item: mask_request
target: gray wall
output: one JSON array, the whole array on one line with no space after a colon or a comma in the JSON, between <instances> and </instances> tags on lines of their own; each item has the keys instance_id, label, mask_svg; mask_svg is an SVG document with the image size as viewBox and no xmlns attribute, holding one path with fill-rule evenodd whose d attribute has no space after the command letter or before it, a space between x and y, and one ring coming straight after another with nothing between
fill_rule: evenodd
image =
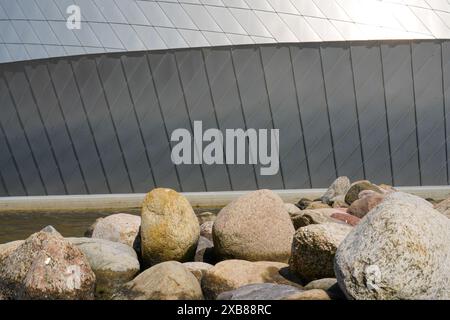
<instances>
[{"instance_id":1,"label":"gray wall","mask_svg":"<svg viewBox=\"0 0 450 320\"><path fill-rule=\"evenodd\" d=\"M450 41L374 42L303 44L283 44L92 55L0 64L0 196L13 195L78 194L145 192L156 186L170 187L182 191L239 190L261 188L298 188L325 187L339 175L347 175L352 180L366 178L378 183L401 185L447 185L449 179L447 129L449 124L446 116L450 105ZM204 128L280 128L280 172L274 176L260 176L258 165L173 165L170 159L171 145L167 139L175 128L191 129L193 120L202 120Z\"/></svg>"}]
</instances>

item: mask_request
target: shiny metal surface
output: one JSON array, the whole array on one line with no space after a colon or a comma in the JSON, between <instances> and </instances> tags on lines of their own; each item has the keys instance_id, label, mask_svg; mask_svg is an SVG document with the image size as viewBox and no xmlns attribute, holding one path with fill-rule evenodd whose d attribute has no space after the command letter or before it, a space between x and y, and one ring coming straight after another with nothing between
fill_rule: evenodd
<instances>
[{"instance_id":1,"label":"shiny metal surface","mask_svg":"<svg viewBox=\"0 0 450 320\"><path fill-rule=\"evenodd\" d=\"M216 0L212 1L170 0L26 0L17 1L0 0L0 63L6 62L71 55L121 51L151 50L246 44L296 42L310 42L397 39L450 39L450 3L446 0L292 0ZM82 15L82 28L78 30L68 30L65 25L67 17L66 10L70 4L80 5Z\"/></svg>"}]
</instances>

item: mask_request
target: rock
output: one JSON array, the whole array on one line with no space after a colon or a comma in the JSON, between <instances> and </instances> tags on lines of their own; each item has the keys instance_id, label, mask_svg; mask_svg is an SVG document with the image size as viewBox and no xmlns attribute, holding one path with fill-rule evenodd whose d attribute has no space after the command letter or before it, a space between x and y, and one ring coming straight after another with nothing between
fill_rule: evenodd
<instances>
[{"instance_id":1,"label":"rock","mask_svg":"<svg viewBox=\"0 0 450 320\"><path fill-rule=\"evenodd\" d=\"M317 224L311 225L298 229L295 234L292 249L292 254L290 262L290 267L292 271L297 273L303 281L308 282L318 279L330 277L334 277L333 263L336 251L339 245L353 228L345 224L329 223L324 224Z\"/></svg>"},{"instance_id":2,"label":"rock","mask_svg":"<svg viewBox=\"0 0 450 320\"><path fill-rule=\"evenodd\" d=\"M209 221L204 223L200 226L200 236L202 236L212 241L213 241L212 232L214 222L213 221Z\"/></svg>"},{"instance_id":3,"label":"rock","mask_svg":"<svg viewBox=\"0 0 450 320\"><path fill-rule=\"evenodd\" d=\"M123 284L133 279L139 273L140 269L138 258L135 251L129 246L125 244L101 239L89 238L67 238L67 240L77 246L85 255L96 277L96 297L102 299L107 299L111 298L115 291Z\"/></svg>"},{"instance_id":4,"label":"rock","mask_svg":"<svg viewBox=\"0 0 450 320\"><path fill-rule=\"evenodd\" d=\"M310 199L306 198L301 198L303 199L300 199L298 203L295 205L301 210L305 210L310 204L310 203L314 202Z\"/></svg>"},{"instance_id":5,"label":"rock","mask_svg":"<svg viewBox=\"0 0 450 320\"><path fill-rule=\"evenodd\" d=\"M328 290L337 283L337 282L336 278L324 278L322 279L314 280L310 282L305 286L304 285L304 290L321 289L326 291Z\"/></svg>"},{"instance_id":6,"label":"rock","mask_svg":"<svg viewBox=\"0 0 450 320\"><path fill-rule=\"evenodd\" d=\"M199 220L199 225L201 225L206 222L212 221L212 222L216 220L217 214L210 212L204 212L197 214L198 222Z\"/></svg>"},{"instance_id":7,"label":"rock","mask_svg":"<svg viewBox=\"0 0 450 320\"><path fill-rule=\"evenodd\" d=\"M183 266L195 276L198 280L200 282L207 270L208 270L214 266L212 265L207 263L201 262L185 262L187 263L183 263Z\"/></svg>"},{"instance_id":8,"label":"rock","mask_svg":"<svg viewBox=\"0 0 450 320\"><path fill-rule=\"evenodd\" d=\"M384 193L382 189L369 181L365 180L361 180L361 181L354 182L350 187L345 196L345 202L350 205L355 201L359 199L359 195L361 191L367 190L371 190L376 192L380 194Z\"/></svg>"},{"instance_id":9,"label":"rock","mask_svg":"<svg viewBox=\"0 0 450 320\"><path fill-rule=\"evenodd\" d=\"M201 236L199 239L194 259L195 262L203 262L213 264L216 262L216 258L214 252L214 245L212 241L206 238Z\"/></svg>"},{"instance_id":10,"label":"rock","mask_svg":"<svg viewBox=\"0 0 450 320\"><path fill-rule=\"evenodd\" d=\"M314 289L310 290L304 291L291 295L282 300L331 300L331 298L329 294L324 290L318 289Z\"/></svg>"},{"instance_id":11,"label":"rock","mask_svg":"<svg viewBox=\"0 0 450 320\"><path fill-rule=\"evenodd\" d=\"M203 300L203 296L200 285L196 277L180 263L175 261L168 261L156 265L146 270L134 279L123 286L119 294L114 297L116 299L141 300Z\"/></svg>"},{"instance_id":12,"label":"rock","mask_svg":"<svg viewBox=\"0 0 450 320\"><path fill-rule=\"evenodd\" d=\"M341 244L336 254L335 265L335 272L340 286L348 298L361 299L450 299L450 220L429 206L427 202L420 198L396 192L387 195L384 201L366 215L361 221L349 234Z\"/></svg>"},{"instance_id":13,"label":"rock","mask_svg":"<svg viewBox=\"0 0 450 320\"><path fill-rule=\"evenodd\" d=\"M141 218L138 216L122 213L121 213L108 216L104 218L99 218L92 227L92 233L91 237L94 238L102 239L125 244L136 249L139 253L140 245L140 240L139 233L141 222Z\"/></svg>"},{"instance_id":14,"label":"rock","mask_svg":"<svg viewBox=\"0 0 450 320\"><path fill-rule=\"evenodd\" d=\"M197 218L191 206L186 198L182 195L171 189L157 188L148 193L143 203L142 211L141 234L141 241L142 257L144 265L149 266L165 261L175 260L185 262L194 258L196 248L200 233L200 229Z\"/></svg>"},{"instance_id":15,"label":"rock","mask_svg":"<svg viewBox=\"0 0 450 320\"><path fill-rule=\"evenodd\" d=\"M357 217L362 218L371 210L384 200L384 194L380 194L376 192L367 190L360 193L360 198L354 201L350 206L348 210L349 213Z\"/></svg>"},{"instance_id":16,"label":"rock","mask_svg":"<svg viewBox=\"0 0 450 320\"><path fill-rule=\"evenodd\" d=\"M94 299L95 275L82 251L65 239L53 227L47 227L28 238L4 259L0 263L0 290L6 298L15 300L32 299Z\"/></svg>"},{"instance_id":17,"label":"rock","mask_svg":"<svg viewBox=\"0 0 450 320\"><path fill-rule=\"evenodd\" d=\"M281 300L284 298L303 291L301 289L291 286L287 285L283 285L268 283L261 283L259 284L254 284L246 285L237 289L230 291L225 292L220 294L217 298L217 300Z\"/></svg>"},{"instance_id":18,"label":"rock","mask_svg":"<svg viewBox=\"0 0 450 320\"><path fill-rule=\"evenodd\" d=\"M429 202L424 199L414 195L402 192L391 192L393 193L388 193L385 197L383 202L403 202L412 205L417 208L424 207L429 208L433 208L433 205Z\"/></svg>"},{"instance_id":19,"label":"rock","mask_svg":"<svg viewBox=\"0 0 450 320\"><path fill-rule=\"evenodd\" d=\"M307 284L304 288L304 290L308 290L319 289L326 291L330 298L334 300L344 300L346 299L345 295L340 288L337 282L336 278L325 278L321 279L315 280Z\"/></svg>"},{"instance_id":20,"label":"rock","mask_svg":"<svg viewBox=\"0 0 450 320\"><path fill-rule=\"evenodd\" d=\"M327 209L332 208L329 205L324 203L320 201L312 201L306 208L306 210L323 209L323 208Z\"/></svg>"},{"instance_id":21,"label":"rock","mask_svg":"<svg viewBox=\"0 0 450 320\"><path fill-rule=\"evenodd\" d=\"M345 195L340 195L342 196L338 196L331 199L333 209L334 208L348 208L349 206L345 201Z\"/></svg>"},{"instance_id":22,"label":"rock","mask_svg":"<svg viewBox=\"0 0 450 320\"><path fill-rule=\"evenodd\" d=\"M15 250L21 245L24 243L24 240L16 240L18 241L14 241L3 244L0 244L0 263L10 254Z\"/></svg>"},{"instance_id":23,"label":"rock","mask_svg":"<svg viewBox=\"0 0 450 320\"><path fill-rule=\"evenodd\" d=\"M296 279L289 275L288 265L280 262L269 262L263 261L255 262L251 262L243 260L227 260L219 263L205 273L202 280L202 287L206 298L211 299L215 299L220 294L227 291L231 291L249 284L264 283L268 283L283 284L301 288L298 283L291 281Z\"/></svg>"},{"instance_id":24,"label":"rock","mask_svg":"<svg viewBox=\"0 0 450 320\"><path fill-rule=\"evenodd\" d=\"M287 262L289 258L293 235L295 231L289 216L280 197L269 190L259 190L247 194L232 202L222 209L219 213L213 227L213 231L214 247L218 257L225 259L240 259L252 261L272 261Z\"/></svg>"},{"instance_id":25,"label":"rock","mask_svg":"<svg viewBox=\"0 0 450 320\"><path fill-rule=\"evenodd\" d=\"M333 203L333 199L339 196L343 196L346 194L350 187L350 180L345 176L341 176L336 179L330 186L325 193L321 198L322 202L327 204L331 204Z\"/></svg>"},{"instance_id":26,"label":"rock","mask_svg":"<svg viewBox=\"0 0 450 320\"><path fill-rule=\"evenodd\" d=\"M284 204L285 208L291 217L296 215L297 214L301 212L301 210L295 205L290 203L286 203Z\"/></svg>"},{"instance_id":27,"label":"rock","mask_svg":"<svg viewBox=\"0 0 450 320\"><path fill-rule=\"evenodd\" d=\"M450 198L449 198L440 202L434 206L435 209L444 215L448 218L450 218Z\"/></svg>"},{"instance_id":28,"label":"rock","mask_svg":"<svg viewBox=\"0 0 450 320\"><path fill-rule=\"evenodd\" d=\"M331 216L336 213L342 213L344 212L339 210L330 208L324 209L317 209L313 210L305 209L307 210L302 210L300 214L298 214L292 218L292 222L296 231L299 228L313 224L334 223L339 223L339 221Z\"/></svg>"},{"instance_id":29,"label":"rock","mask_svg":"<svg viewBox=\"0 0 450 320\"><path fill-rule=\"evenodd\" d=\"M337 212L332 214L331 213L331 218L338 220L347 224L351 226L355 226L356 225L360 222L360 218L357 217L347 213L343 213Z\"/></svg>"},{"instance_id":30,"label":"rock","mask_svg":"<svg viewBox=\"0 0 450 320\"><path fill-rule=\"evenodd\" d=\"M384 193L394 192L398 191L395 188L390 185L384 184L379 184L378 186L381 188Z\"/></svg>"}]
</instances>

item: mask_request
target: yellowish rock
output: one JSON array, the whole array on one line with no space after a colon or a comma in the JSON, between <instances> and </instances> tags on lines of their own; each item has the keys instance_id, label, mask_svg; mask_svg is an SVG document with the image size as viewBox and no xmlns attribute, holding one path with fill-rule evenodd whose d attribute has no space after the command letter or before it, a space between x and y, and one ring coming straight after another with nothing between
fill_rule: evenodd
<instances>
[{"instance_id":1,"label":"yellowish rock","mask_svg":"<svg viewBox=\"0 0 450 320\"><path fill-rule=\"evenodd\" d=\"M200 227L196 216L192 207L186 198L182 195L171 189L161 188L157 188L148 193L143 203L141 216L142 220L141 225L141 242L142 258L145 266L151 266L161 262L173 260L183 262L193 259L200 234Z\"/></svg>"}]
</instances>

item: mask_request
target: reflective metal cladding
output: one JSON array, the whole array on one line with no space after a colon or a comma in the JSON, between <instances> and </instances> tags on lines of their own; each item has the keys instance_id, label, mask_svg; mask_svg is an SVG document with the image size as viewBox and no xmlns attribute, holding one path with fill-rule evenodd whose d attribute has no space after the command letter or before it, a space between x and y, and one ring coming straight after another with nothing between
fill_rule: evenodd
<instances>
[{"instance_id":1,"label":"reflective metal cladding","mask_svg":"<svg viewBox=\"0 0 450 320\"><path fill-rule=\"evenodd\" d=\"M445 185L450 182L449 144L450 72L450 3L445 0L178 0L153 1L135 0L0 0L0 196L145 192L156 186L170 187L180 191L205 191L326 187L339 175L401 186ZM201 121L204 129L279 129L279 171L273 175L260 175L261 164L173 164L170 134L181 127L192 133L194 121ZM81 8L81 29L67 28L68 9L72 4Z\"/></svg>"},{"instance_id":2,"label":"reflective metal cladding","mask_svg":"<svg viewBox=\"0 0 450 320\"><path fill-rule=\"evenodd\" d=\"M160 1L130 0L0 0L0 62L4 62L61 56L119 51L129 51L265 43L397 39L450 39L450 3L446 0L295 0L164 0ZM70 30L66 28L67 8L74 4L81 8L81 29Z\"/></svg>"}]
</instances>

